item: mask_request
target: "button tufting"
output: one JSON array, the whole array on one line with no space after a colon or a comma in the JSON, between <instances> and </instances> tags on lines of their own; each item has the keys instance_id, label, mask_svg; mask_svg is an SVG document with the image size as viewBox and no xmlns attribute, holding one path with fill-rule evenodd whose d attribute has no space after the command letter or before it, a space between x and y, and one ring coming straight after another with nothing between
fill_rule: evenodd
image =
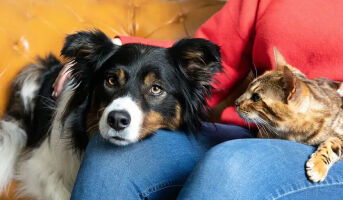
<instances>
[{"instance_id":1,"label":"button tufting","mask_svg":"<svg viewBox=\"0 0 343 200\"><path fill-rule=\"evenodd\" d=\"M184 22L186 17L188 17L183 13L179 13L177 19L178 22L180 23Z\"/></svg>"},{"instance_id":2,"label":"button tufting","mask_svg":"<svg viewBox=\"0 0 343 200\"><path fill-rule=\"evenodd\" d=\"M18 39L20 40L15 41L13 45L13 49L17 52L19 52L28 51L29 49L29 43L25 37L23 36L22 36Z\"/></svg>"}]
</instances>

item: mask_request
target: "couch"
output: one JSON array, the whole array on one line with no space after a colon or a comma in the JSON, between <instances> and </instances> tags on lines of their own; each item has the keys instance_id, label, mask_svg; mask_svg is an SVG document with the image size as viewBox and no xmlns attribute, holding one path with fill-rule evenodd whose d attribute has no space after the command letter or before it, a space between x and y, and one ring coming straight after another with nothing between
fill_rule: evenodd
<instances>
[{"instance_id":1,"label":"couch","mask_svg":"<svg viewBox=\"0 0 343 200\"><path fill-rule=\"evenodd\" d=\"M100 29L110 36L121 35L127 35L146 38L156 40L177 40L184 37L191 37L195 32L197 28L224 5L225 1L221 0L22 0L18 1L10 0L0 0L0 54L2 58L0 60L0 117L3 113L8 100L8 95L10 82L24 65L35 61L37 56L44 56L51 52L58 56L64 40L65 36L78 30L84 30L97 28ZM5 194L0 195L0 200L17 199L14 195L15 187L17 183L13 183Z\"/></svg>"}]
</instances>

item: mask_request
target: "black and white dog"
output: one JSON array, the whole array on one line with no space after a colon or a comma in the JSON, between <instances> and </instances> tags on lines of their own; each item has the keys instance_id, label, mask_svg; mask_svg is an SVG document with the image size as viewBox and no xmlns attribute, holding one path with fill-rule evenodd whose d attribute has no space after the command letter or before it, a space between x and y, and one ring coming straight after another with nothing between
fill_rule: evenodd
<instances>
[{"instance_id":1,"label":"black and white dog","mask_svg":"<svg viewBox=\"0 0 343 200\"><path fill-rule=\"evenodd\" d=\"M53 83L62 67L62 63L51 55L23 69L13 82L10 100L5 114L0 122L0 187L4 188L13 178L20 181L19 192L24 195L35 199L46 200L53 199L60 200L69 199L70 195L83 153L90 137L99 130L103 138L116 145L126 145L137 142L153 134L158 129L167 129L174 130L179 128L187 132L196 132L208 108L206 98L212 89L213 75L221 70L221 59L218 46L209 41L202 39L182 39L169 48L163 48L138 44L126 44L122 46L115 45L105 34L99 31L77 32L68 36L61 53L67 62L72 62L72 76L59 98L55 100L51 96Z\"/></svg>"}]
</instances>

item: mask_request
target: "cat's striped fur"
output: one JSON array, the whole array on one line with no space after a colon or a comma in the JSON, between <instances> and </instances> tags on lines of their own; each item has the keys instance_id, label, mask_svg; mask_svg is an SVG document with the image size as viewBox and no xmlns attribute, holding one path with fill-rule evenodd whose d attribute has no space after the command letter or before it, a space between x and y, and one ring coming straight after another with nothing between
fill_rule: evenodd
<instances>
[{"instance_id":1,"label":"cat's striped fur","mask_svg":"<svg viewBox=\"0 0 343 200\"><path fill-rule=\"evenodd\" d=\"M276 64L276 70L269 71L252 81L245 93L236 100L236 109L241 117L248 121L254 122L259 128L258 137L265 138L276 138L290 140L318 147L306 163L306 171L309 179L316 183L324 180L331 166L343 157L343 118L342 99L337 92L340 83L323 78L315 79L309 79L297 69L290 66L275 47L274 52Z\"/></svg>"}]
</instances>

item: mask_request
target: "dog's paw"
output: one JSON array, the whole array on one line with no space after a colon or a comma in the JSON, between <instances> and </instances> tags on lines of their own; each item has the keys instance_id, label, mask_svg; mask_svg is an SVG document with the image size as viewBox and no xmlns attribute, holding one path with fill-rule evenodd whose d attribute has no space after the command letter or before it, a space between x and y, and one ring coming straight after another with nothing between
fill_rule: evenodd
<instances>
[{"instance_id":1,"label":"dog's paw","mask_svg":"<svg viewBox=\"0 0 343 200\"><path fill-rule=\"evenodd\" d=\"M306 166L307 175L310 180L314 182L322 182L325 178L327 175L329 168L329 166L318 156L315 155L317 154L313 154L309 160L307 161Z\"/></svg>"}]
</instances>

